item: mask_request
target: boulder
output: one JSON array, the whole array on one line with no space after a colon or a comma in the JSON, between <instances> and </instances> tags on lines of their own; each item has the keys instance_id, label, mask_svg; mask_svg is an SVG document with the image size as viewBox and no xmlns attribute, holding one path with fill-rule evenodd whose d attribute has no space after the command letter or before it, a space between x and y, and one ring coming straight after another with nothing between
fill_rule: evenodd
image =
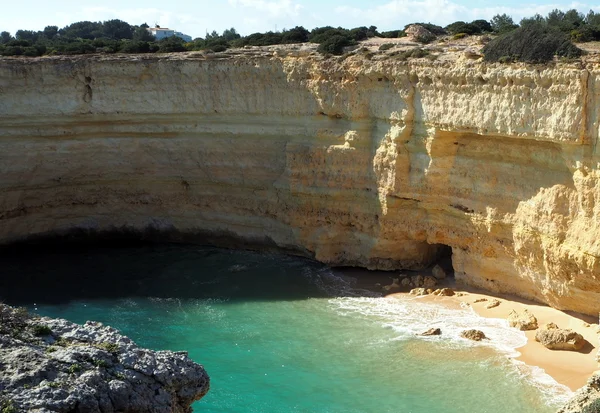
<instances>
[{"instance_id":1,"label":"boulder","mask_svg":"<svg viewBox=\"0 0 600 413\"><path fill-rule=\"evenodd\" d=\"M453 290L449 288L443 288L441 289L437 289L431 294L438 296L454 296L455 294L454 290Z\"/></svg>"},{"instance_id":2,"label":"boulder","mask_svg":"<svg viewBox=\"0 0 600 413\"><path fill-rule=\"evenodd\" d=\"M426 336L441 335L441 329L439 328L431 328L426 331L420 334L422 336Z\"/></svg>"},{"instance_id":3,"label":"boulder","mask_svg":"<svg viewBox=\"0 0 600 413\"><path fill-rule=\"evenodd\" d=\"M487 309L490 309L496 307L500 305L500 301L495 299L491 300L486 306Z\"/></svg>"},{"instance_id":4,"label":"boulder","mask_svg":"<svg viewBox=\"0 0 600 413\"><path fill-rule=\"evenodd\" d=\"M420 42L428 42L433 40L437 37L435 35L424 27L417 24L413 24L405 29L405 33L406 33L409 40Z\"/></svg>"},{"instance_id":5,"label":"boulder","mask_svg":"<svg viewBox=\"0 0 600 413\"><path fill-rule=\"evenodd\" d=\"M437 279L431 276L426 276L423 278L423 282L421 286L427 289L435 287L437 284Z\"/></svg>"},{"instance_id":6,"label":"boulder","mask_svg":"<svg viewBox=\"0 0 600 413\"><path fill-rule=\"evenodd\" d=\"M479 330L473 329L469 329L471 330L466 330L461 332L461 337L475 341L480 341L487 338L483 332Z\"/></svg>"},{"instance_id":7,"label":"boulder","mask_svg":"<svg viewBox=\"0 0 600 413\"><path fill-rule=\"evenodd\" d=\"M510 326L517 328L522 331L534 330L538 328L538 324L537 320L534 315L526 309L519 313L517 311L513 310L509 313L508 320Z\"/></svg>"},{"instance_id":8,"label":"boulder","mask_svg":"<svg viewBox=\"0 0 600 413\"><path fill-rule=\"evenodd\" d=\"M586 342L582 335L569 329L551 328L549 329L543 328L536 331L535 340L539 342L547 348L554 350L564 350L577 351L581 349L585 346Z\"/></svg>"},{"instance_id":9,"label":"boulder","mask_svg":"<svg viewBox=\"0 0 600 413\"><path fill-rule=\"evenodd\" d=\"M421 275L417 275L410 277L411 283L412 286L417 288L422 287L423 287L423 283L424 277Z\"/></svg>"},{"instance_id":10,"label":"boulder","mask_svg":"<svg viewBox=\"0 0 600 413\"><path fill-rule=\"evenodd\" d=\"M477 303L489 301L488 300L487 298L479 298L475 300L474 303Z\"/></svg>"},{"instance_id":11,"label":"boulder","mask_svg":"<svg viewBox=\"0 0 600 413\"><path fill-rule=\"evenodd\" d=\"M401 280L401 286L404 287L409 287L411 286L411 282L410 278L406 277Z\"/></svg>"},{"instance_id":12,"label":"boulder","mask_svg":"<svg viewBox=\"0 0 600 413\"><path fill-rule=\"evenodd\" d=\"M435 265L432 270L432 274L437 280L441 280L446 278L446 273L443 269L443 268L438 265Z\"/></svg>"},{"instance_id":13,"label":"boulder","mask_svg":"<svg viewBox=\"0 0 600 413\"><path fill-rule=\"evenodd\" d=\"M426 289L422 288L415 288L410 291L410 294L420 296L427 295Z\"/></svg>"}]
</instances>

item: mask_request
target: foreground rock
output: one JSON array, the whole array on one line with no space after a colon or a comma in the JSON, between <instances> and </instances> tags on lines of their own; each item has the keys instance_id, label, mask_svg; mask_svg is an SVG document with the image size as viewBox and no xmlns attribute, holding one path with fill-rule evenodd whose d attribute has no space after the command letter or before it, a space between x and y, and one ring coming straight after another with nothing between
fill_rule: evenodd
<instances>
[{"instance_id":1,"label":"foreground rock","mask_svg":"<svg viewBox=\"0 0 600 413\"><path fill-rule=\"evenodd\" d=\"M471 329L470 330L466 330L461 332L461 337L475 341L480 341L487 338L483 332L479 330Z\"/></svg>"},{"instance_id":2,"label":"foreground rock","mask_svg":"<svg viewBox=\"0 0 600 413\"><path fill-rule=\"evenodd\" d=\"M539 342L547 348L554 350L568 350L577 351L582 349L586 343L586 341L582 335L569 329L561 329L553 323L550 323L543 328L538 330L535 336L535 340Z\"/></svg>"},{"instance_id":3,"label":"foreground rock","mask_svg":"<svg viewBox=\"0 0 600 413\"><path fill-rule=\"evenodd\" d=\"M556 413L593 413L600 412L600 375L595 373L588 381L586 385L577 391L572 399L564 406Z\"/></svg>"},{"instance_id":4,"label":"foreground rock","mask_svg":"<svg viewBox=\"0 0 600 413\"><path fill-rule=\"evenodd\" d=\"M428 336L441 335L441 329L439 328L431 328L426 331L420 334L422 336Z\"/></svg>"},{"instance_id":5,"label":"foreground rock","mask_svg":"<svg viewBox=\"0 0 600 413\"><path fill-rule=\"evenodd\" d=\"M209 391L209 377L202 366L192 361L185 352L153 351L141 348L114 329L98 323L88 322L83 326L59 319L42 318L29 315L25 311L0 304L0 390L0 412L15 412L21 411L44 412L102 413L123 412L184 413L191 412L191 403L203 397Z\"/></svg>"},{"instance_id":6,"label":"foreground rock","mask_svg":"<svg viewBox=\"0 0 600 413\"><path fill-rule=\"evenodd\" d=\"M526 309L522 313L518 313L517 311L513 310L509 313L508 320L510 326L517 328L522 331L534 330L538 328L538 323L536 317Z\"/></svg>"}]
</instances>

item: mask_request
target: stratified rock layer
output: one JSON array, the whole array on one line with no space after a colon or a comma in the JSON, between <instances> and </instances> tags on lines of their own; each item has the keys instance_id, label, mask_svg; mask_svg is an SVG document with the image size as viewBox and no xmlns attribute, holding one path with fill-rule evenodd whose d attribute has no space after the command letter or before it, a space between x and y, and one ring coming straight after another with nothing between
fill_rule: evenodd
<instances>
[{"instance_id":1,"label":"stratified rock layer","mask_svg":"<svg viewBox=\"0 0 600 413\"><path fill-rule=\"evenodd\" d=\"M361 266L373 269L417 269L431 264L446 246L451 246L453 266L458 280L493 291L513 293L558 307L596 315L600 309L600 270L598 138L599 69L579 64L542 66L490 65L475 61L367 60L360 56L326 59L309 54L263 55L248 51L237 55L56 58L0 60L0 242L4 243L77 229L88 231L147 230L166 239L198 240L272 246L307 255L329 264Z\"/></svg>"},{"instance_id":2,"label":"stratified rock layer","mask_svg":"<svg viewBox=\"0 0 600 413\"><path fill-rule=\"evenodd\" d=\"M185 352L153 351L141 348L114 329L97 323L89 322L82 326L60 319L33 317L23 312L0 304L0 412L29 412L110 413L115 412L188 413L192 411L191 403L203 397L209 390L209 378L202 366L192 361Z\"/></svg>"}]
</instances>

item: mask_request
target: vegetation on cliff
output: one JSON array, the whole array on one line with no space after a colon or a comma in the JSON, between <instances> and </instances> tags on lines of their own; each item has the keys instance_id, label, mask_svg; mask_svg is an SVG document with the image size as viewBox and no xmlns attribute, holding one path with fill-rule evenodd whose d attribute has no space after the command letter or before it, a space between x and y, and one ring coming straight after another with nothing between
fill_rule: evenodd
<instances>
[{"instance_id":1,"label":"vegetation on cliff","mask_svg":"<svg viewBox=\"0 0 600 413\"><path fill-rule=\"evenodd\" d=\"M278 32L254 33L242 37L233 27L220 34L214 31L203 38L197 38L190 42L174 36L157 41L147 29L147 23L137 26L115 19L102 22L81 21L71 24L60 29L56 26L47 26L41 31L19 30L13 35L7 31L0 32L0 56L29 56L100 53L160 53L205 50L220 52L232 48L250 46L262 46L310 42L319 44L318 50L324 54L342 54L345 48L365 39L376 36L388 38L405 37L407 28L381 32L374 26L349 29L326 26L316 28L310 31L300 26ZM507 14L496 15L489 21L480 19L470 22L458 21L443 27L429 23L416 23L436 36L451 35L456 39L486 33L501 35L484 50L487 61L505 61L546 62L555 55L570 57L576 57L582 53L569 42L600 40L600 15L592 11L585 15L573 9L566 12L554 10L544 17L538 14L532 17L523 19L518 26Z\"/></svg>"},{"instance_id":2,"label":"vegetation on cliff","mask_svg":"<svg viewBox=\"0 0 600 413\"><path fill-rule=\"evenodd\" d=\"M568 58L575 58L581 56L582 50L573 45L568 36L553 27L536 23L537 24L529 24L494 39L483 48L484 60L492 62L505 62L518 61L530 63L545 63L551 61L556 56Z\"/></svg>"}]
</instances>

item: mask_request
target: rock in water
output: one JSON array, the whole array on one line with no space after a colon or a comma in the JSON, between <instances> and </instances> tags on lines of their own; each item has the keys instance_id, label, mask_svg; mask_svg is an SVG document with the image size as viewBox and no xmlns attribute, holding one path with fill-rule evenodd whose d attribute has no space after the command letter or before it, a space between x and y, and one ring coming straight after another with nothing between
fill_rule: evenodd
<instances>
[{"instance_id":1,"label":"rock in water","mask_svg":"<svg viewBox=\"0 0 600 413\"><path fill-rule=\"evenodd\" d=\"M536 317L532 314L526 309L521 313L519 313L513 310L509 313L508 320L510 326L515 327L522 331L533 330L538 329L538 323Z\"/></svg>"},{"instance_id":2,"label":"rock in water","mask_svg":"<svg viewBox=\"0 0 600 413\"><path fill-rule=\"evenodd\" d=\"M461 337L472 340L476 341L480 341L487 338L483 332L479 330L471 329L470 330L466 330L461 332Z\"/></svg>"},{"instance_id":3,"label":"rock in water","mask_svg":"<svg viewBox=\"0 0 600 413\"><path fill-rule=\"evenodd\" d=\"M422 336L426 336L441 335L441 329L439 328L431 328L426 331L420 334Z\"/></svg>"},{"instance_id":4,"label":"rock in water","mask_svg":"<svg viewBox=\"0 0 600 413\"><path fill-rule=\"evenodd\" d=\"M446 278L446 274L444 270L439 265L435 265L432 270L432 276L439 280L444 279Z\"/></svg>"},{"instance_id":5,"label":"rock in water","mask_svg":"<svg viewBox=\"0 0 600 413\"><path fill-rule=\"evenodd\" d=\"M569 329L560 329L555 325L551 325L537 331L534 339L539 342L547 348L555 350L568 350L577 351L584 347L586 341L581 334L578 333Z\"/></svg>"},{"instance_id":6,"label":"rock in water","mask_svg":"<svg viewBox=\"0 0 600 413\"><path fill-rule=\"evenodd\" d=\"M64 320L33 316L24 311L0 304L0 358L2 366L0 370L0 388L4 390L0 396L1 411L71 412L76 413L146 412L185 413L191 412L191 404L205 395L209 389L209 378L203 367L190 359L186 352L154 351L141 348L113 328L89 321L83 326Z\"/></svg>"}]
</instances>

